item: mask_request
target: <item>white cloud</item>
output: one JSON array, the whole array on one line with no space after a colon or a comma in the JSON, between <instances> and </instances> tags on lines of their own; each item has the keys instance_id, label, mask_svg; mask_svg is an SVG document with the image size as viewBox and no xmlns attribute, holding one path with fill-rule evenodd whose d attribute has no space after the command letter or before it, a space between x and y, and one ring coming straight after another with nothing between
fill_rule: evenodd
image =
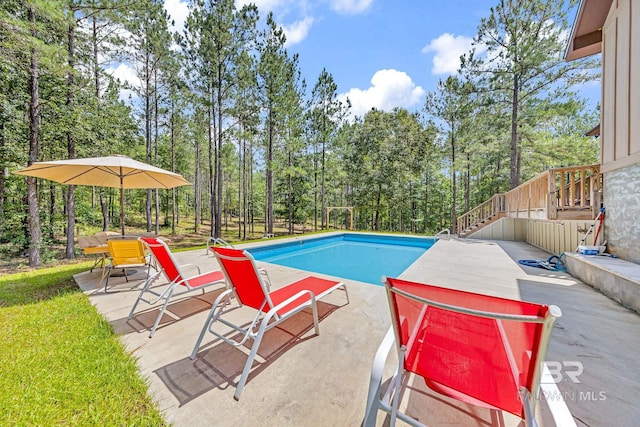
<instances>
[{"instance_id":1,"label":"white cloud","mask_svg":"<svg viewBox=\"0 0 640 427\"><path fill-rule=\"evenodd\" d=\"M391 69L384 69L376 72L371 79L371 87L364 90L357 88L352 88L346 93L340 95L339 98L344 103L348 97L352 104L351 113L354 116L362 116L367 112L373 108L389 111L396 107L410 108L420 102L425 94L425 90L421 87L415 85L410 76L404 72Z\"/></svg>"},{"instance_id":2,"label":"white cloud","mask_svg":"<svg viewBox=\"0 0 640 427\"><path fill-rule=\"evenodd\" d=\"M287 0L236 0L235 5L237 9L241 9L244 6L250 4L255 4L258 8L260 14L266 16L267 12L272 12L281 6L287 4Z\"/></svg>"},{"instance_id":3,"label":"white cloud","mask_svg":"<svg viewBox=\"0 0 640 427\"><path fill-rule=\"evenodd\" d=\"M134 89L141 88L142 83L140 78L138 77L135 69L129 63L118 63L117 66L112 66L105 69L106 73L110 74L114 78L119 79L122 84L129 84L127 88L120 87L118 99L128 105L134 106L140 102L140 98Z\"/></svg>"},{"instance_id":4,"label":"white cloud","mask_svg":"<svg viewBox=\"0 0 640 427\"><path fill-rule=\"evenodd\" d=\"M338 13L347 14L354 14L358 13L363 12L369 8L373 1L374 0L330 0L330 8Z\"/></svg>"},{"instance_id":5,"label":"white cloud","mask_svg":"<svg viewBox=\"0 0 640 427\"><path fill-rule=\"evenodd\" d=\"M141 81L137 75L134 69L129 65L125 63L119 63L115 68L111 67L106 69L106 72L118 79L123 83L128 83L134 87L141 87Z\"/></svg>"},{"instance_id":6,"label":"white cloud","mask_svg":"<svg viewBox=\"0 0 640 427\"><path fill-rule=\"evenodd\" d=\"M305 17L303 20L297 21L290 25L284 27L284 31L286 36L286 46L294 45L300 42L306 38L312 25L313 25L314 21L313 17Z\"/></svg>"},{"instance_id":7,"label":"white cloud","mask_svg":"<svg viewBox=\"0 0 640 427\"><path fill-rule=\"evenodd\" d=\"M165 0L164 5L165 11L170 15L170 19L174 21L174 25L170 27L170 31L177 32L181 33L184 28L184 25L189 12L188 2L179 0Z\"/></svg>"},{"instance_id":8,"label":"white cloud","mask_svg":"<svg viewBox=\"0 0 640 427\"><path fill-rule=\"evenodd\" d=\"M433 40L422 49L422 53L435 52L431 73L435 75L444 74L456 74L460 66L460 56L466 53L470 50L473 39L469 37L461 36L455 36L449 33L445 33ZM479 53L485 49L478 49Z\"/></svg>"}]
</instances>

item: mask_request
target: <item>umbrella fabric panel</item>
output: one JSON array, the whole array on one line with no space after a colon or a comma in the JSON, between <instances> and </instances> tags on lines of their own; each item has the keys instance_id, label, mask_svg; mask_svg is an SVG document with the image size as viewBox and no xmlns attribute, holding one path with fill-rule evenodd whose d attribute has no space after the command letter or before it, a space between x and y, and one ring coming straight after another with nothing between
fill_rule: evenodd
<instances>
[{"instance_id":1,"label":"umbrella fabric panel","mask_svg":"<svg viewBox=\"0 0 640 427\"><path fill-rule=\"evenodd\" d=\"M121 233L125 236L124 189L140 189L161 188L168 189L184 185L191 185L188 181L180 175L121 155L112 155L112 156L52 161L34 163L26 168L15 172L21 175L37 177L69 185L81 185L120 188L120 203Z\"/></svg>"},{"instance_id":2,"label":"umbrella fabric panel","mask_svg":"<svg viewBox=\"0 0 640 427\"><path fill-rule=\"evenodd\" d=\"M52 161L35 163L16 173L42 178L69 185L87 185L128 189L143 188L163 188L167 189L190 184L185 178L178 174L122 156L105 157Z\"/></svg>"}]
</instances>

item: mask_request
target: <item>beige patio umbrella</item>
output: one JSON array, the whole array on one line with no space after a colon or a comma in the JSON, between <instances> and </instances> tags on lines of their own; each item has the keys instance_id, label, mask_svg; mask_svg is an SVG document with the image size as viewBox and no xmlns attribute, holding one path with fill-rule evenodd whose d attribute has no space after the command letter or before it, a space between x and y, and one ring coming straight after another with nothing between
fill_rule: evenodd
<instances>
[{"instance_id":1,"label":"beige patio umbrella","mask_svg":"<svg viewBox=\"0 0 640 427\"><path fill-rule=\"evenodd\" d=\"M69 185L82 185L120 188L121 231L123 236L125 234L124 211L124 189L139 189L162 188L169 189L190 184L185 178L178 174L120 155L110 155L112 156L37 162L25 168L16 172L17 174L42 178Z\"/></svg>"}]
</instances>

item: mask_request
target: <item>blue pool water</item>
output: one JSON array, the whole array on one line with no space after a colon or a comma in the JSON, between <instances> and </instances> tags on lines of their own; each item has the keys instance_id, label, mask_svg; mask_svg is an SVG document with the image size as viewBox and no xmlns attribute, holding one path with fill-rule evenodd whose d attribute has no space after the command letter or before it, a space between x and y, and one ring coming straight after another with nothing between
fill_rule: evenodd
<instances>
[{"instance_id":1,"label":"blue pool water","mask_svg":"<svg viewBox=\"0 0 640 427\"><path fill-rule=\"evenodd\" d=\"M436 242L436 238L386 236L382 235L344 234L337 236L314 238L248 249L252 256L257 260L280 265L374 284L381 285L381 276L396 277L412 264L419 257Z\"/></svg>"}]
</instances>

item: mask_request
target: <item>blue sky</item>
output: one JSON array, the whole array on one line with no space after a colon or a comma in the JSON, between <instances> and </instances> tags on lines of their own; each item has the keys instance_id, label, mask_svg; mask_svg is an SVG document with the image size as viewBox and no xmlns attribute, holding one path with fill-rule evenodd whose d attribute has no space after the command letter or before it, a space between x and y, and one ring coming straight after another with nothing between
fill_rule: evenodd
<instances>
[{"instance_id":1,"label":"blue sky","mask_svg":"<svg viewBox=\"0 0 640 427\"><path fill-rule=\"evenodd\" d=\"M333 75L341 98L348 96L353 105L352 113L360 115L374 107L385 110L395 107L404 107L414 112L423 106L426 93L435 90L437 81L457 72L460 54L467 52L481 18L488 16L490 7L496 4L498 0L254 0L264 18L268 11L273 11L276 22L284 28L289 52L299 54L301 70L310 92L323 68ZM165 8L176 22L176 30L181 28L188 12L187 0L165 0ZM580 89L580 95L589 99L592 106L599 100L600 86L598 82L588 84ZM236 0L238 8L249 0Z\"/></svg>"}]
</instances>

